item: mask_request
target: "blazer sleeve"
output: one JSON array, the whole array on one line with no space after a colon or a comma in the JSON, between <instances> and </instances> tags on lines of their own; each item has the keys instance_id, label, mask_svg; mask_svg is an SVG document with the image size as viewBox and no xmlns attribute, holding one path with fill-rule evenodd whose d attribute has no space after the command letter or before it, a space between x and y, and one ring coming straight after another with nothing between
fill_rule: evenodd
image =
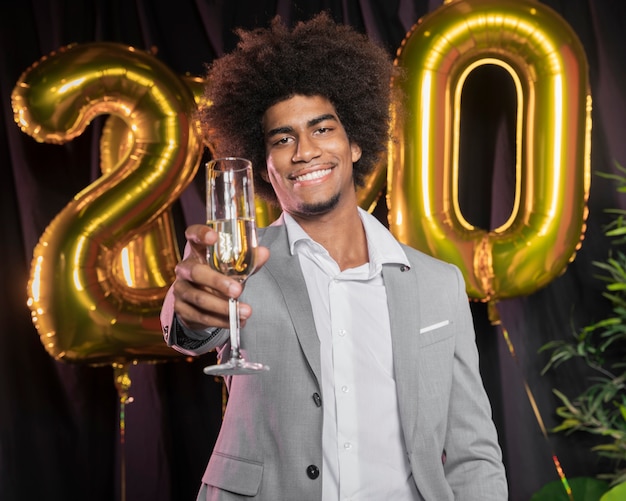
<instances>
[{"instance_id":1,"label":"blazer sleeve","mask_svg":"<svg viewBox=\"0 0 626 501\"><path fill-rule=\"evenodd\" d=\"M448 423L443 462L446 478L454 493L455 499L462 499L466 501L505 501L508 497L508 487L496 430L492 418L491 406L482 382L480 373L473 321L463 279L459 269L455 267L457 284L456 321L458 328L456 334L451 391L449 402Z\"/></svg>"},{"instance_id":2,"label":"blazer sleeve","mask_svg":"<svg viewBox=\"0 0 626 501\"><path fill-rule=\"evenodd\" d=\"M192 330L182 324L176 317L174 309L174 302L173 289L171 286L167 293L163 303L160 315L160 321L165 342L169 346L183 354L193 356L201 355L213 350L222 345L228 340L228 330L214 327L209 327L203 330L199 331Z\"/></svg>"}]
</instances>

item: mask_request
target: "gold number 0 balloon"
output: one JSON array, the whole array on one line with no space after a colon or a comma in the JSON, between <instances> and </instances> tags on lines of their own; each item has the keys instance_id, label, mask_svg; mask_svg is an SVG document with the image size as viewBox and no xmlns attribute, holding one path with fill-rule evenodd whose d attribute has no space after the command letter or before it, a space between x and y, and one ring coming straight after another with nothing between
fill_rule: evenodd
<instances>
[{"instance_id":1,"label":"gold number 0 balloon","mask_svg":"<svg viewBox=\"0 0 626 501\"><path fill-rule=\"evenodd\" d=\"M406 123L396 120L395 127L399 142L390 146L388 181L389 217L390 228L401 240L460 267L465 276L469 297L486 301L529 294L544 286L562 272L581 243L586 217L590 175L591 98L588 90L586 57L577 37L564 20L541 3L530 0L451 0L420 21L407 36L398 52L397 63L406 68L408 74L404 84L407 97ZM506 223L491 232L474 227L461 214L458 201L458 174L460 97L464 81L473 69L484 64L496 64L509 71L517 90L517 142L516 195L513 212Z\"/></svg>"},{"instance_id":2,"label":"gold number 0 balloon","mask_svg":"<svg viewBox=\"0 0 626 501\"><path fill-rule=\"evenodd\" d=\"M92 363L118 363L172 357L171 350L162 344L158 315L178 254L166 211L192 179L201 157L202 145L190 115L195 106L193 94L184 82L150 54L114 43L94 43L67 47L42 59L23 74L15 86L12 97L15 119L24 131L39 141L63 143L81 134L96 115L109 114L101 142L102 177L79 193L55 218L46 229L35 249L29 284L29 303L34 321L45 347L52 356L69 361L86 361Z\"/></svg>"}]
</instances>

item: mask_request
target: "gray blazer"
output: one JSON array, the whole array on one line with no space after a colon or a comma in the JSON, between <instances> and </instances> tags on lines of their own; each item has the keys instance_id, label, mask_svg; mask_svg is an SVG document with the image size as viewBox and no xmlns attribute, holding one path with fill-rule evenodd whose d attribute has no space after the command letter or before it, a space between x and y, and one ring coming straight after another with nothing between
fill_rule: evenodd
<instances>
[{"instance_id":1,"label":"gray blazer","mask_svg":"<svg viewBox=\"0 0 626 501\"><path fill-rule=\"evenodd\" d=\"M229 399L221 430L204 475L198 500L322 500L322 408L320 348L306 287L297 256L289 253L285 226L273 226L260 231L262 245L269 247L272 256L266 265L248 280L241 300L253 306L253 312L241 334L241 343L248 359L269 364L271 371L259 375L232 377L228 382ZM507 484L489 402L481 381L472 320L462 276L457 268L405 246L412 267L408 270L396 265L384 265L383 272L390 314L394 367L401 421L414 480L422 500L503 501L507 500ZM206 344L178 340L170 296L164 303L162 319L166 341L181 352L195 355L223 345L222 351L228 351L227 331L221 331Z\"/></svg>"}]
</instances>

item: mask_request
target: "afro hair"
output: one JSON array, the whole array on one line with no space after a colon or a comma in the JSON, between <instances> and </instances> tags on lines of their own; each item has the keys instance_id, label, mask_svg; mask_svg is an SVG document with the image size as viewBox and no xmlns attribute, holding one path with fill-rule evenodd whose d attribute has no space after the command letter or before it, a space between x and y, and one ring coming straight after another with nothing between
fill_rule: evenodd
<instances>
[{"instance_id":1,"label":"afro hair","mask_svg":"<svg viewBox=\"0 0 626 501\"><path fill-rule=\"evenodd\" d=\"M235 51L217 59L208 67L204 97L207 104L199 109L198 117L214 156L240 156L248 158L254 163L256 192L269 202L276 204L277 200L271 185L260 176L266 169L264 138L261 119L268 108L295 95L322 96L332 103L351 143L357 143L362 150L362 157L354 164L353 175L355 186L362 186L366 177L375 167L385 151L389 140L390 105L392 97L391 80L398 70L386 51L349 26L335 23L324 11L308 21L299 23L291 30L286 27L278 16L273 19L269 28L259 28L249 31L235 30L240 39Z\"/></svg>"}]
</instances>

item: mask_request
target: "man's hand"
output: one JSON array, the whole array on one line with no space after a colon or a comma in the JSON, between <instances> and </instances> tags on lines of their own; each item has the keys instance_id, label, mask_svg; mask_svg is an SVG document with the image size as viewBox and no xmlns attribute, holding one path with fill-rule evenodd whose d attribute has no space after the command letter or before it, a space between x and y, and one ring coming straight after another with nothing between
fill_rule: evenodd
<instances>
[{"instance_id":1,"label":"man's hand","mask_svg":"<svg viewBox=\"0 0 626 501\"><path fill-rule=\"evenodd\" d=\"M243 284L213 269L206 261L206 248L217 241L217 234L211 227L204 225L191 225L185 232L187 242L184 259L177 265L175 271L176 279L173 285L174 307L178 319L188 327L194 330L200 330L210 327L229 328L228 313L228 297L238 298L243 290ZM269 257L269 249L260 246L255 249L256 255L255 271L261 268ZM241 302L239 306L240 320L242 327L252 312L250 305Z\"/></svg>"}]
</instances>

